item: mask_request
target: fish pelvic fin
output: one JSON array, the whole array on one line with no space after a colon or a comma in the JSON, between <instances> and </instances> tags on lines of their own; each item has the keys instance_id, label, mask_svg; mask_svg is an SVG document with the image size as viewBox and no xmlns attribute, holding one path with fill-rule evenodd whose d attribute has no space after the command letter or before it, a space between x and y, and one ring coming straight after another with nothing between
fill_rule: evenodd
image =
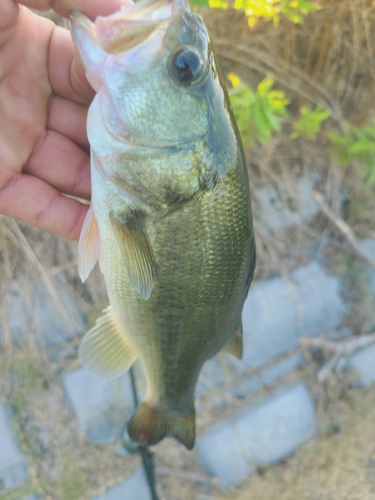
<instances>
[{"instance_id":1,"label":"fish pelvic fin","mask_svg":"<svg viewBox=\"0 0 375 500\"><path fill-rule=\"evenodd\" d=\"M233 355L240 360L242 359L243 351L243 342L242 327L242 323L240 323L234 332L232 336L225 346L222 348L222 352Z\"/></svg>"},{"instance_id":2,"label":"fish pelvic fin","mask_svg":"<svg viewBox=\"0 0 375 500\"><path fill-rule=\"evenodd\" d=\"M85 282L93 269L97 261L100 257L100 242L97 222L91 206L88 211L81 231L78 248L78 271L82 282Z\"/></svg>"},{"instance_id":3,"label":"fish pelvic fin","mask_svg":"<svg viewBox=\"0 0 375 500\"><path fill-rule=\"evenodd\" d=\"M123 221L118 217L110 213L110 220L115 231L116 236L121 248L129 278L135 290L146 300L150 297L154 282L155 264L152 251L148 240L138 220L136 215L130 215Z\"/></svg>"},{"instance_id":4,"label":"fish pelvic fin","mask_svg":"<svg viewBox=\"0 0 375 500\"><path fill-rule=\"evenodd\" d=\"M168 415L144 401L142 401L128 424L128 433L131 439L143 446L153 445L156 444L166 437L173 437L183 444L189 451L193 448L195 440L195 410L193 407L188 415L182 415L177 412L172 412Z\"/></svg>"},{"instance_id":5,"label":"fish pelvic fin","mask_svg":"<svg viewBox=\"0 0 375 500\"><path fill-rule=\"evenodd\" d=\"M79 351L79 356L82 363L94 373L108 379L113 379L119 376L128 370L137 358L137 354L128 343L124 334L120 329L114 316L111 306L103 311L103 315L97 320L95 326L87 332L82 341Z\"/></svg>"}]
</instances>

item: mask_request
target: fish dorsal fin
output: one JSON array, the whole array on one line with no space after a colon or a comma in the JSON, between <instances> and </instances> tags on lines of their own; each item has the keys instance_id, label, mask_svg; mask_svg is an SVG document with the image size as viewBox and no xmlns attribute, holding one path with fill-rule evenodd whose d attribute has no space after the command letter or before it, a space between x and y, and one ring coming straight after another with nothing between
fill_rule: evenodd
<instances>
[{"instance_id":1,"label":"fish dorsal fin","mask_svg":"<svg viewBox=\"0 0 375 500\"><path fill-rule=\"evenodd\" d=\"M135 290L147 300L150 296L153 287L155 267L152 251L147 238L136 216L134 214L122 221L117 217L110 213L110 219L123 254L125 263L129 278Z\"/></svg>"},{"instance_id":2,"label":"fish dorsal fin","mask_svg":"<svg viewBox=\"0 0 375 500\"><path fill-rule=\"evenodd\" d=\"M240 323L234 332L232 336L225 346L222 348L222 352L224 352L228 354L230 354L241 360L242 358L243 351L242 330L242 323Z\"/></svg>"},{"instance_id":3,"label":"fish dorsal fin","mask_svg":"<svg viewBox=\"0 0 375 500\"><path fill-rule=\"evenodd\" d=\"M91 205L86 216L82 229L79 241L78 250L79 257L78 262L78 270L80 278L84 283L90 274L100 256L100 242L98 228L96 219L94 215Z\"/></svg>"},{"instance_id":4,"label":"fish dorsal fin","mask_svg":"<svg viewBox=\"0 0 375 500\"><path fill-rule=\"evenodd\" d=\"M79 356L82 363L94 373L100 376L110 379L116 378L129 369L138 356L128 343L124 334L119 328L110 305L108 308L103 311L103 315L97 320L95 326L90 330L86 334L83 338L79 351Z\"/></svg>"}]
</instances>

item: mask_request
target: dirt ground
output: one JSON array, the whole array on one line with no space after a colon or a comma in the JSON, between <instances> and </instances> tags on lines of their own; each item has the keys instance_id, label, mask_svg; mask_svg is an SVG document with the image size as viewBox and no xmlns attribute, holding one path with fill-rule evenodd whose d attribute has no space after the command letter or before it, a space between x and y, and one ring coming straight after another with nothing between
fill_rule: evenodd
<instances>
[{"instance_id":1,"label":"dirt ground","mask_svg":"<svg viewBox=\"0 0 375 500\"><path fill-rule=\"evenodd\" d=\"M336 394L329 405L329 409L321 409L320 422L321 426L319 435L296 451L296 453L283 464L273 466L258 473L226 498L235 500L269 500L273 499L286 500L371 500L375 498L375 442L374 438L375 422L375 389L368 391L357 389L347 389L340 394Z\"/></svg>"}]
</instances>

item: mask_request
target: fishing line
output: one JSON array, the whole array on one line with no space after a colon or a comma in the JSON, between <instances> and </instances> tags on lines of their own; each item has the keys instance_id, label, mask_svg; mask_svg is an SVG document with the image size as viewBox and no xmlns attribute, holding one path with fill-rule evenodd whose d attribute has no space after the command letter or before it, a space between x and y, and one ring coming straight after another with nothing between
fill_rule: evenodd
<instances>
[{"instance_id":1,"label":"fishing line","mask_svg":"<svg viewBox=\"0 0 375 500\"><path fill-rule=\"evenodd\" d=\"M143 446L139 446L139 452L141 456L149 487L151 495L152 500L159 500L156 490L155 471L155 467L154 462L153 455L147 447ZM131 367L130 370L130 374L133 396L135 407L137 407L139 402L137 394L135 378L133 367Z\"/></svg>"}]
</instances>

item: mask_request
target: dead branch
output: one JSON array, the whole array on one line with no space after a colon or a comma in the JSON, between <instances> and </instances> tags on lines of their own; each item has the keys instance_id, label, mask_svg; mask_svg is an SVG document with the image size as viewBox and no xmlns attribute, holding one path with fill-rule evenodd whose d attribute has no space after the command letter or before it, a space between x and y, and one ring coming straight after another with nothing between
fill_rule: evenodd
<instances>
[{"instance_id":1,"label":"dead branch","mask_svg":"<svg viewBox=\"0 0 375 500\"><path fill-rule=\"evenodd\" d=\"M317 347L323 350L326 354L333 356L323 366L319 371L318 376L318 380L322 382L332 377L334 372L337 371L337 366L340 360L348 357L356 351L375 343L375 332L372 333L339 341L331 341L325 337L313 338L304 338L300 339L301 346L306 348Z\"/></svg>"},{"instance_id":2,"label":"dead branch","mask_svg":"<svg viewBox=\"0 0 375 500\"><path fill-rule=\"evenodd\" d=\"M186 472L182 470L173 469L168 467L156 467L156 473L162 475L172 475L191 482L207 484L212 484L212 479L200 474L190 472Z\"/></svg>"},{"instance_id":3,"label":"dead branch","mask_svg":"<svg viewBox=\"0 0 375 500\"><path fill-rule=\"evenodd\" d=\"M330 220L346 239L349 243L354 251L368 264L375 269L375 260L369 257L362 249L356 236L354 232L348 224L334 213L322 194L314 190L312 192L320 208L326 217Z\"/></svg>"}]
</instances>

